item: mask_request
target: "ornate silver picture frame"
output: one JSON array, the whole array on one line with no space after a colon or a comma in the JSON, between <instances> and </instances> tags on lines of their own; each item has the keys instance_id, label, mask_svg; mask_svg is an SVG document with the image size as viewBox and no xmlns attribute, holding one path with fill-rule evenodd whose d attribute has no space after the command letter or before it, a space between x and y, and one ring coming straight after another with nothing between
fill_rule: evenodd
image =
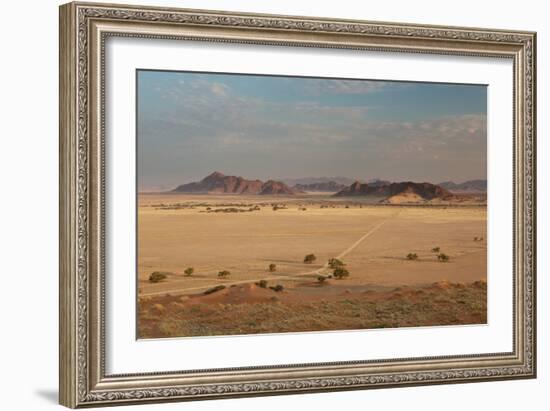
<instances>
[{"instance_id":1,"label":"ornate silver picture frame","mask_svg":"<svg viewBox=\"0 0 550 411\"><path fill-rule=\"evenodd\" d=\"M83 3L70 3L60 8L60 403L70 408L124 404L299 393L528 378L536 377L536 188L535 172L536 150L536 33L530 32L324 19L315 18ZM513 126L513 174L510 179L510 188L513 192L513 250L506 250L513 254L513 330L511 351L481 354L307 363L276 365L211 368L128 374L107 374L106 369L105 261L106 257L105 209L110 206L105 199L105 109L106 89L105 72L107 39L119 38L168 39L180 42L195 41L273 46L323 48L434 55L469 56L504 59L513 62L513 110L510 114Z\"/></svg>"}]
</instances>

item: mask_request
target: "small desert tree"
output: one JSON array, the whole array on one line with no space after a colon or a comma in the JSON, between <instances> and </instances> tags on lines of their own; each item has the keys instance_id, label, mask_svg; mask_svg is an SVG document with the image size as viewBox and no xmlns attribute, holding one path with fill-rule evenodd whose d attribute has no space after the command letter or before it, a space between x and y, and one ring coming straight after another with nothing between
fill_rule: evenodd
<instances>
[{"instance_id":1,"label":"small desert tree","mask_svg":"<svg viewBox=\"0 0 550 411\"><path fill-rule=\"evenodd\" d=\"M406 257L407 259L413 261L411 260L416 260L418 259L418 255L415 253L408 253Z\"/></svg>"},{"instance_id":2,"label":"small desert tree","mask_svg":"<svg viewBox=\"0 0 550 411\"><path fill-rule=\"evenodd\" d=\"M333 274L334 278L338 279L342 279L348 277L350 274L348 270L343 267L338 267L334 269Z\"/></svg>"},{"instance_id":3,"label":"small desert tree","mask_svg":"<svg viewBox=\"0 0 550 411\"><path fill-rule=\"evenodd\" d=\"M218 277L223 278L224 278L228 277L231 273L227 270L223 270L219 272L218 273Z\"/></svg>"},{"instance_id":4,"label":"small desert tree","mask_svg":"<svg viewBox=\"0 0 550 411\"><path fill-rule=\"evenodd\" d=\"M345 264L340 260L336 258L332 258L328 260L328 266L332 269L345 266Z\"/></svg>"},{"instance_id":5,"label":"small desert tree","mask_svg":"<svg viewBox=\"0 0 550 411\"><path fill-rule=\"evenodd\" d=\"M191 276L194 272L194 268L192 267L188 267L188 268L184 270L185 277L186 276Z\"/></svg>"},{"instance_id":6,"label":"small desert tree","mask_svg":"<svg viewBox=\"0 0 550 411\"><path fill-rule=\"evenodd\" d=\"M268 268L269 270L269 272L275 272L276 270L276 264L272 263L270 263Z\"/></svg>"},{"instance_id":7,"label":"small desert tree","mask_svg":"<svg viewBox=\"0 0 550 411\"><path fill-rule=\"evenodd\" d=\"M440 249L440 247L434 247L433 249L432 247L432 252L437 253L439 253Z\"/></svg>"},{"instance_id":8,"label":"small desert tree","mask_svg":"<svg viewBox=\"0 0 550 411\"><path fill-rule=\"evenodd\" d=\"M156 272L151 273L151 274L149 277L149 281L153 283L157 283L167 278L167 276L165 273L156 271Z\"/></svg>"},{"instance_id":9,"label":"small desert tree","mask_svg":"<svg viewBox=\"0 0 550 411\"><path fill-rule=\"evenodd\" d=\"M317 277L317 281L321 284L325 283L325 282L327 279L327 277L322 275L320 275Z\"/></svg>"},{"instance_id":10,"label":"small desert tree","mask_svg":"<svg viewBox=\"0 0 550 411\"><path fill-rule=\"evenodd\" d=\"M448 262L449 260L449 256L443 253L439 253L441 254L438 254L438 261L443 262Z\"/></svg>"},{"instance_id":11,"label":"small desert tree","mask_svg":"<svg viewBox=\"0 0 550 411\"><path fill-rule=\"evenodd\" d=\"M257 283L256 283L259 287L263 288L267 288L267 286L268 282L265 280L263 279L261 280Z\"/></svg>"},{"instance_id":12,"label":"small desert tree","mask_svg":"<svg viewBox=\"0 0 550 411\"><path fill-rule=\"evenodd\" d=\"M316 256L313 254L307 254L304 258L304 263L310 264L314 262L316 260Z\"/></svg>"}]
</instances>

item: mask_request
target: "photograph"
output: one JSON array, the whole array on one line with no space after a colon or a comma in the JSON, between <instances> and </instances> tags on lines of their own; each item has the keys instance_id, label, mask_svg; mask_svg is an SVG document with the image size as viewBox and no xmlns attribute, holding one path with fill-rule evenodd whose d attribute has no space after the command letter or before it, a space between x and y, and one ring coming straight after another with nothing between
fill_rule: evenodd
<instances>
[{"instance_id":1,"label":"photograph","mask_svg":"<svg viewBox=\"0 0 550 411\"><path fill-rule=\"evenodd\" d=\"M487 324L487 85L478 84L420 82L138 69L136 73L136 169L137 335L138 339L310 332Z\"/></svg>"}]
</instances>

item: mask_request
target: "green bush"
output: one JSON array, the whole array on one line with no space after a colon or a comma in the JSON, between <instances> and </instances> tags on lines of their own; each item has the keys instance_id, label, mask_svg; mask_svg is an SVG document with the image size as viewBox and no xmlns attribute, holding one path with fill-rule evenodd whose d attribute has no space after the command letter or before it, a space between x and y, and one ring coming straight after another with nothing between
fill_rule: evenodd
<instances>
[{"instance_id":1,"label":"green bush","mask_svg":"<svg viewBox=\"0 0 550 411\"><path fill-rule=\"evenodd\" d=\"M416 260L418 259L418 255L415 253L411 253L407 254L406 258L409 260Z\"/></svg>"},{"instance_id":2,"label":"green bush","mask_svg":"<svg viewBox=\"0 0 550 411\"><path fill-rule=\"evenodd\" d=\"M224 285L219 285L212 288L206 290L203 294L206 295L219 291L226 288L226 286Z\"/></svg>"},{"instance_id":3,"label":"green bush","mask_svg":"<svg viewBox=\"0 0 550 411\"><path fill-rule=\"evenodd\" d=\"M309 254L304 257L304 263L310 264L316 261L316 256L313 254Z\"/></svg>"},{"instance_id":4,"label":"green bush","mask_svg":"<svg viewBox=\"0 0 550 411\"><path fill-rule=\"evenodd\" d=\"M338 267L334 269L333 274L334 278L338 279L342 279L349 276L350 274L348 270L343 267Z\"/></svg>"},{"instance_id":5,"label":"green bush","mask_svg":"<svg viewBox=\"0 0 550 411\"><path fill-rule=\"evenodd\" d=\"M268 268L269 272L275 272L276 270L276 264L272 263L270 263Z\"/></svg>"},{"instance_id":6,"label":"green bush","mask_svg":"<svg viewBox=\"0 0 550 411\"><path fill-rule=\"evenodd\" d=\"M185 269L184 274L187 276L191 276L194 272L194 268L192 267L187 267L189 268Z\"/></svg>"},{"instance_id":7,"label":"green bush","mask_svg":"<svg viewBox=\"0 0 550 411\"><path fill-rule=\"evenodd\" d=\"M345 264L340 260L336 258L332 258L328 260L328 266L332 269L336 269L336 268L345 266Z\"/></svg>"},{"instance_id":8,"label":"green bush","mask_svg":"<svg viewBox=\"0 0 550 411\"><path fill-rule=\"evenodd\" d=\"M443 262L448 262L450 258L449 256L443 253L440 253L438 256L438 261Z\"/></svg>"},{"instance_id":9,"label":"green bush","mask_svg":"<svg viewBox=\"0 0 550 411\"><path fill-rule=\"evenodd\" d=\"M167 274L163 272L161 272L155 271L157 272L153 272L149 277L149 281L153 283L157 283L166 279L167 278Z\"/></svg>"},{"instance_id":10,"label":"green bush","mask_svg":"<svg viewBox=\"0 0 550 411\"><path fill-rule=\"evenodd\" d=\"M218 273L218 277L224 278L229 276L231 273L227 270L223 270L219 272Z\"/></svg>"}]
</instances>

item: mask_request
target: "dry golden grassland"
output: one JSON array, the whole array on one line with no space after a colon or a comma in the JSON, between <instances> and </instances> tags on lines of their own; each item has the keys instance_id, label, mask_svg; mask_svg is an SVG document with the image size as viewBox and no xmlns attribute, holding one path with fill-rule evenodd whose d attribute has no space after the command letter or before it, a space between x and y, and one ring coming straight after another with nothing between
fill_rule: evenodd
<instances>
[{"instance_id":1,"label":"dry golden grassland","mask_svg":"<svg viewBox=\"0 0 550 411\"><path fill-rule=\"evenodd\" d=\"M486 206L382 206L354 199L334 199L327 195L308 195L287 197L163 194L140 194L138 201L138 327L140 337L211 335L409 326L486 323ZM350 276L341 279L329 278L333 271L325 263L334 256L343 261ZM148 280L152 272L161 272L167 277L156 283ZM314 254L317 259L311 263L303 263L306 254ZM446 263L437 258L442 252L450 258ZM229 271L229 275L220 278L219 271ZM184 274L188 267L194 268L191 275ZM272 289L278 285L283 287L279 292ZM416 254L416 258L408 259L407 254ZM275 264L274 270L269 270L269 264ZM209 293L215 286L221 289Z\"/></svg>"}]
</instances>

